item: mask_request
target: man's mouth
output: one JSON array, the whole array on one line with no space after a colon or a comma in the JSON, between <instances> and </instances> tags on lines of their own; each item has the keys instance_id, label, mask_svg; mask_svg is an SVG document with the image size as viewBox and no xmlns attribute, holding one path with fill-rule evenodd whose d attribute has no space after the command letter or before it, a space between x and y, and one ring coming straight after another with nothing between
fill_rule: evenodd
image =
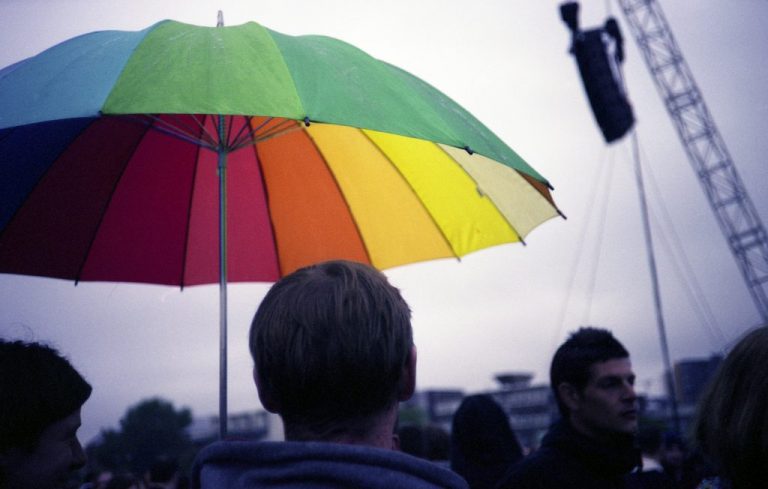
<instances>
[{"instance_id":1,"label":"man's mouth","mask_svg":"<svg viewBox=\"0 0 768 489\"><path fill-rule=\"evenodd\" d=\"M621 417L631 420L636 420L638 417L637 410L633 409L632 410L628 410L624 411L621 413Z\"/></svg>"}]
</instances>

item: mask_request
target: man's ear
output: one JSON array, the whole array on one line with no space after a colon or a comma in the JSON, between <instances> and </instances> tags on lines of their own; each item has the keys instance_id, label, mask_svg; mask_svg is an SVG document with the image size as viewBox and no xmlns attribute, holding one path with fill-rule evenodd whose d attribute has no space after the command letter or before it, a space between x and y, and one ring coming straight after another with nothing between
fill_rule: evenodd
<instances>
[{"instance_id":1,"label":"man's ear","mask_svg":"<svg viewBox=\"0 0 768 489\"><path fill-rule=\"evenodd\" d=\"M416 347L412 346L402 371L400 389L398 395L398 401L405 401L411 398L415 392L416 380L416 370L417 358Z\"/></svg>"},{"instance_id":2,"label":"man's ear","mask_svg":"<svg viewBox=\"0 0 768 489\"><path fill-rule=\"evenodd\" d=\"M253 367L253 377L257 390L258 396L263 407L268 411L272 413L279 413L279 407L273 397L272 393L267 386L265 382L263 382L258 373L256 366Z\"/></svg>"},{"instance_id":3,"label":"man's ear","mask_svg":"<svg viewBox=\"0 0 768 489\"><path fill-rule=\"evenodd\" d=\"M579 390L573 385L566 382L564 382L558 385L557 389L560 400L563 402L570 412L577 411L580 405L581 397Z\"/></svg>"}]
</instances>

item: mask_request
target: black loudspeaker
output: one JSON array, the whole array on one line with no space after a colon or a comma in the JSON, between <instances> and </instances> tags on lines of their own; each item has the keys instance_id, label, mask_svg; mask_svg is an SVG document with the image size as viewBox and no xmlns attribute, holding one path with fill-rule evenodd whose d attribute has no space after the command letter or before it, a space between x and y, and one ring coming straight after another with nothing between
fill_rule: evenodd
<instances>
[{"instance_id":1,"label":"black loudspeaker","mask_svg":"<svg viewBox=\"0 0 768 489\"><path fill-rule=\"evenodd\" d=\"M573 33L571 52L576 60L583 84L594 115L607 143L613 142L624 136L634 124L635 119L620 78L619 64L623 61L623 40L615 19L610 19L606 22L605 27L583 31L578 30L578 4L570 2L561 6L561 16Z\"/></svg>"}]
</instances>

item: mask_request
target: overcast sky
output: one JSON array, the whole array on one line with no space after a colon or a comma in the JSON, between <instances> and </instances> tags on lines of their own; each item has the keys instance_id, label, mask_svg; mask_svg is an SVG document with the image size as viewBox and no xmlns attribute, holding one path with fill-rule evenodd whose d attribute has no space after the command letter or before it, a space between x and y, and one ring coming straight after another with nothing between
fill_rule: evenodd
<instances>
[{"instance_id":1,"label":"overcast sky","mask_svg":"<svg viewBox=\"0 0 768 489\"><path fill-rule=\"evenodd\" d=\"M392 0L387 2L327 0L266 2L200 1L0 0L0 67L31 56L56 43L85 32L109 29L139 30L166 17L198 25L215 25L217 10L222 9L227 26L253 20L284 34L323 34L345 40L428 81L468 109L553 183L555 200L569 220L551 220L529 234L526 245L507 245L481 251L462 259L422 263L385 271L412 306L419 357L419 389L460 387L470 393L495 388L494 374L505 371L534 371L537 382L545 382L550 356L568 333L584 323L611 328L631 352L641 391L660 392L662 367L629 141L606 147L594 122L569 53L569 34L557 15L558 1L518 1ZM131 284L73 283L0 274L0 332L2 336L50 342L68 356L96 388L84 411L83 439L88 440L104 427L115 426L128 405L156 394L193 409L196 415L215 414L218 403L218 291L214 285L179 289ZM654 221L664 310L672 359L704 357L721 350L759 322L759 316L616 3L592 0L582 4L582 26L599 25L610 12L619 17L627 42L626 80L636 115ZM759 213L768 215L765 155L768 151L768 65L763 52L768 43L768 2L761 0L709 0L702 2L663 2L666 16ZM245 334L253 314L268 284L230 285L230 412L259 408L251 381ZM706 327L688 299L665 242L680 241L713 316L714 326ZM667 213L673 227L659 224Z\"/></svg>"}]
</instances>

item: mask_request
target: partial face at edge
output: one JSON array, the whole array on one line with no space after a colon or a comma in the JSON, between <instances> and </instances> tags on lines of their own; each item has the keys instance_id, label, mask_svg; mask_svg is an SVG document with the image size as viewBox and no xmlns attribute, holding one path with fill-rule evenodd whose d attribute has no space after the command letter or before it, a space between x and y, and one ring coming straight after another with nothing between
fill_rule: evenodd
<instances>
[{"instance_id":1,"label":"partial face at edge","mask_svg":"<svg viewBox=\"0 0 768 489\"><path fill-rule=\"evenodd\" d=\"M86 457L82 447L77 437L77 431L81 424L81 414L79 408L70 415L50 425L42 432L38 443L34 451L30 452L19 449L15 449L1 456L6 473L6 483L8 489L58 489L64 486L70 474L85 465Z\"/></svg>"}]
</instances>

